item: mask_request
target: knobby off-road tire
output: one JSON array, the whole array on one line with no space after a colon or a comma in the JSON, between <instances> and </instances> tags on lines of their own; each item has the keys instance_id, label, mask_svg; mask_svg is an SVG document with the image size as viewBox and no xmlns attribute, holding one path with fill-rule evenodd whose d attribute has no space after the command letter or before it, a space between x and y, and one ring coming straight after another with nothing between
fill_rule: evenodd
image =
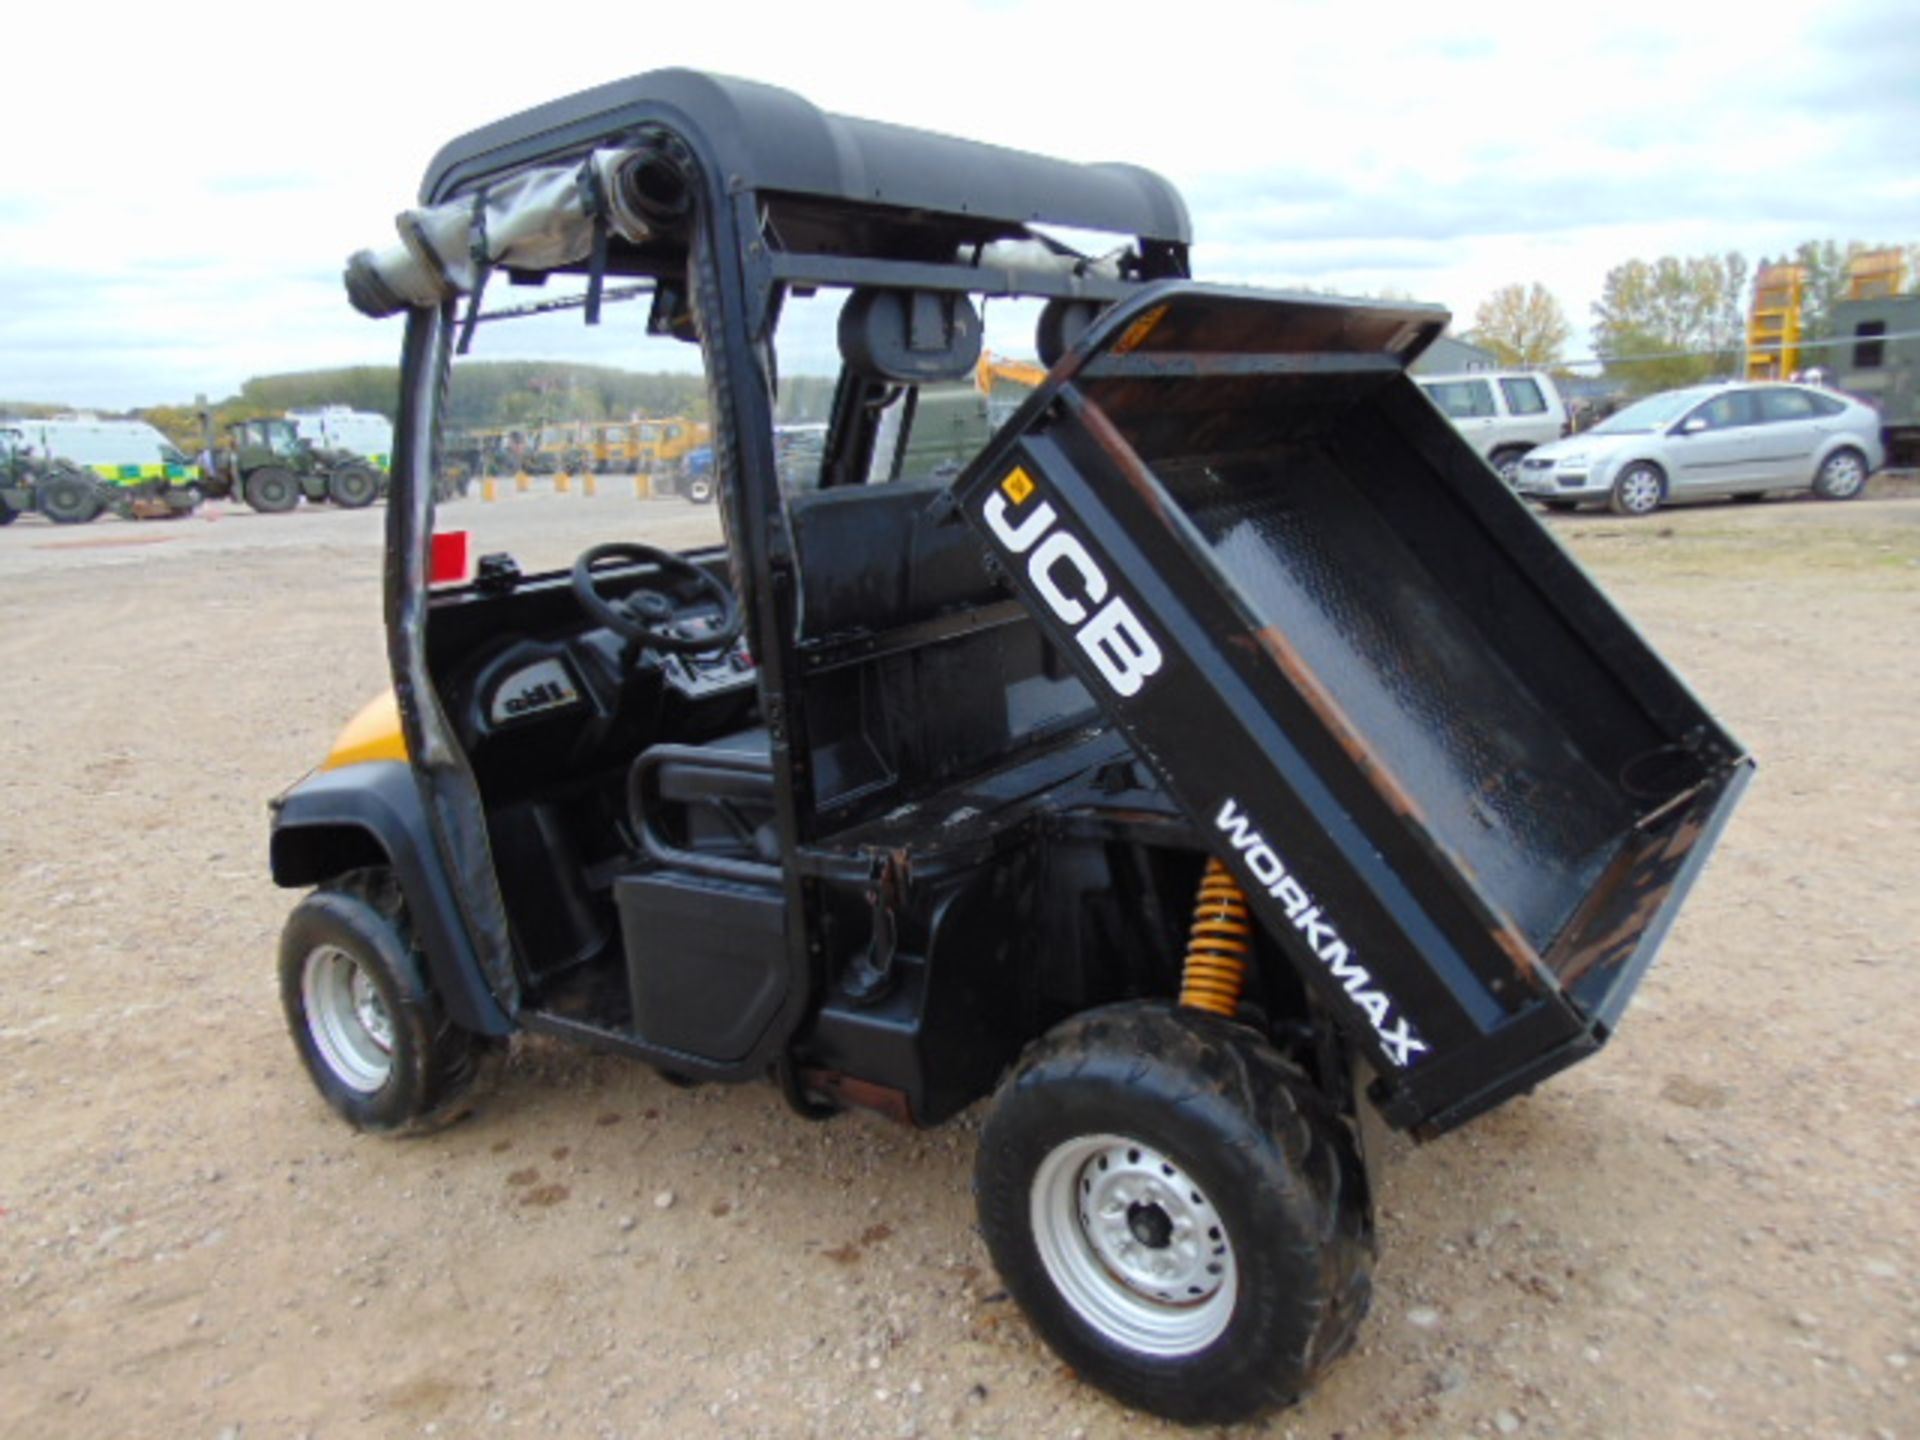
<instances>
[{"instance_id":1,"label":"knobby off-road tire","mask_svg":"<svg viewBox=\"0 0 1920 1440\"><path fill-rule=\"evenodd\" d=\"M257 512L272 514L288 513L295 508L301 498L302 487L297 476L287 469L275 466L263 466L250 473L243 483L243 497L246 503Z\"/></svg>"},{"instance_id":2,"label":"knobby off-road tire","mask_svg":"<svg viewBox=\"0 0 1920 1440\"><path fill-rule=\"evenodd\" d=\"M330 473L327 482L328 497L336 507L351 509L365 508L378 497L380 485L378 473L368 467L348 467Z\"/></svg>"},{"instance_id":3,"label":"knobby off-road tire","mask_svg":"<svg viewBox=\"0 0 1920 1440\"><path fill-rule=\"evenodd\" d=\"M37 506L46 518L56 524L69 525L89 523L97 518L105 507L95 487L88 482L71 475L56 475L38 482L35 492Z\"/></svg>"},{"instance_id":4,"label":"knobby off-road tire","mask_svg":"<svg viewBox=\"0 0 1920 1440\"><path fill-rule=\"evenodd\" d=\"M398 885L385 870L357 871L313 892L296 906L283 929L279 960L280 993L291 1035L311 1078L330 1106L358 1130L410 1135L436 1130L465 1114L465 1101L495 1045L452 1024L427 982L424 957L412 939Z\"/></svg>"},{"instance_id":5,"label":"knobby off-road tire","mask_svg":"<svg viewBox=\"0 0 1920 1440\"><path fill-rule=\"evenodd\" d=\"M1081 1376L1133 1406L1183 1422L1233 1422L1298 1400L1328 1363L1348 1349L1370 1302L1373 1231L1364 1172L1352 1130L1301 1074L1251 1031L1165 1002L1129 1002L1077 1016L1034 1043L1000 1090L983 1129L974 1177L981 1230L1000 1276L1040 1334Z\"/></svg>"}]
</instances>

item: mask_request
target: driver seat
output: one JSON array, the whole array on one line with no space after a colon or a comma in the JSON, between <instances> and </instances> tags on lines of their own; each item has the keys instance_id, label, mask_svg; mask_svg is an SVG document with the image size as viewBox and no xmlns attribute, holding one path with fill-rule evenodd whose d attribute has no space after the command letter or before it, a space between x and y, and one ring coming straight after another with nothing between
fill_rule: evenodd
<instances>
[{"instance_id":1,"label":"driver seat","mask_svg":"<svg viewBox=\"0 0 1920 1440\"><path fill-rule=\"evenodd\" d=\"M643 751L628 771L627 814L645 855L663 866L721 878L763 882L778 879L778 843L774 828L773 774L770 738L765 727L755 727L696 745L658 744Z\"/></svg>"}]
</instances>

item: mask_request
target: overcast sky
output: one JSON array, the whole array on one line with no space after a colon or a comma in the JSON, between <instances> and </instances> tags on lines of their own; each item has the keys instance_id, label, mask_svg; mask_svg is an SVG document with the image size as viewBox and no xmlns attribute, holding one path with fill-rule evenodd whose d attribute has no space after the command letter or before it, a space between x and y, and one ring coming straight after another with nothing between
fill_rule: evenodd
<instances>
[{"instance_id":1,"label":"overcast sky","mask_svg":"<svg viewBox=\"0 0 1920 1440\"><path fill-rule=\"evenodd\" d=\"M386 245L430 155L452 135L557 95L662 65L690 65L783 84L829 110L896 121L1084 160L1127 159L1159 169L1184 190L1194 217L1196 273L1206 278L1370 292L1389 287L1451 307L1463 329L1486 294L1507 281L1543 281L1567 308L1579 349L1606 269L1630 257L1736 249L1755 259L1808 238L1920 240L1920 32L1912 0L1859 0L1797 8L1618 0L1601 5L1340 3L927 4L603 4L582 0L542 8L337 3L290 12L257 5L94 6L82 0L9 21L7 78L0 86L0 399L120 407L225 396L252 374L394 360L399 322L367 322L348 307L337 277L351 250Z\"/></svg>"}]
</instances>

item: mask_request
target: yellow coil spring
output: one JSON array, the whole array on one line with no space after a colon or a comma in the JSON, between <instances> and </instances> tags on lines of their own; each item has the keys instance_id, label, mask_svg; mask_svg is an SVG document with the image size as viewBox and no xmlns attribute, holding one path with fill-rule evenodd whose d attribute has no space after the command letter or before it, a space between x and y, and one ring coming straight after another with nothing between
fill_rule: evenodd
<instances>
[{"instance_id":1,"label":"yellow coil spring","mask_svg":"<svg viewBox=\"0 0 1920 1440\"><path fill-rule=\"evenodd\" d=\"M1180 1005L1228 1017L1235 1015L1244 986L1253 930L1244 890L1219 859L1209 858L1198 892L1182 978Z\"/></svg>"}]
</instances>

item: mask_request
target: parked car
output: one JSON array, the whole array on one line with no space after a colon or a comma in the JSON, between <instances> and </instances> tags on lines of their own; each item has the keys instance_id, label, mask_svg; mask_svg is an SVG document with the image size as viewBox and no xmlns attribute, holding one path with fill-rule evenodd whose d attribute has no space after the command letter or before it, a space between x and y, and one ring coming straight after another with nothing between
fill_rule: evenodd
<instances>
[{"instance_id":1,"label":"parked car","mask_svg":"<svg viewBox=\"0 0 1920 1440\"><path fill-rule=\"evenodd\" d=\"M1551 377L1543 373L1491 371L1417 377L1418 383L1460 433L1509 485L1515 484L1518 462L1534 448L1561 438L1568 433L1568 410Z\"/></svg>"},{"instance_id":2,"label":"parked car","mask_svg":"<svg viewBox=\"0 0 1920 1440\"><path fill-rule=\"evenodd\" d=\"M1770 491L1810 489L1821 498L1840 500L1858 496L1885 460L1878 413L1851 397L1812 386L1772 383L1705 385L1653 395L1623 409L1587 432L1539 448L1520 462L1518 491L1554 510L1571 510L1584 503L1604 502L1621 515L1646 515L1670 500L1718 497L1757 499Z\"/></svg>"}]
</instances>

